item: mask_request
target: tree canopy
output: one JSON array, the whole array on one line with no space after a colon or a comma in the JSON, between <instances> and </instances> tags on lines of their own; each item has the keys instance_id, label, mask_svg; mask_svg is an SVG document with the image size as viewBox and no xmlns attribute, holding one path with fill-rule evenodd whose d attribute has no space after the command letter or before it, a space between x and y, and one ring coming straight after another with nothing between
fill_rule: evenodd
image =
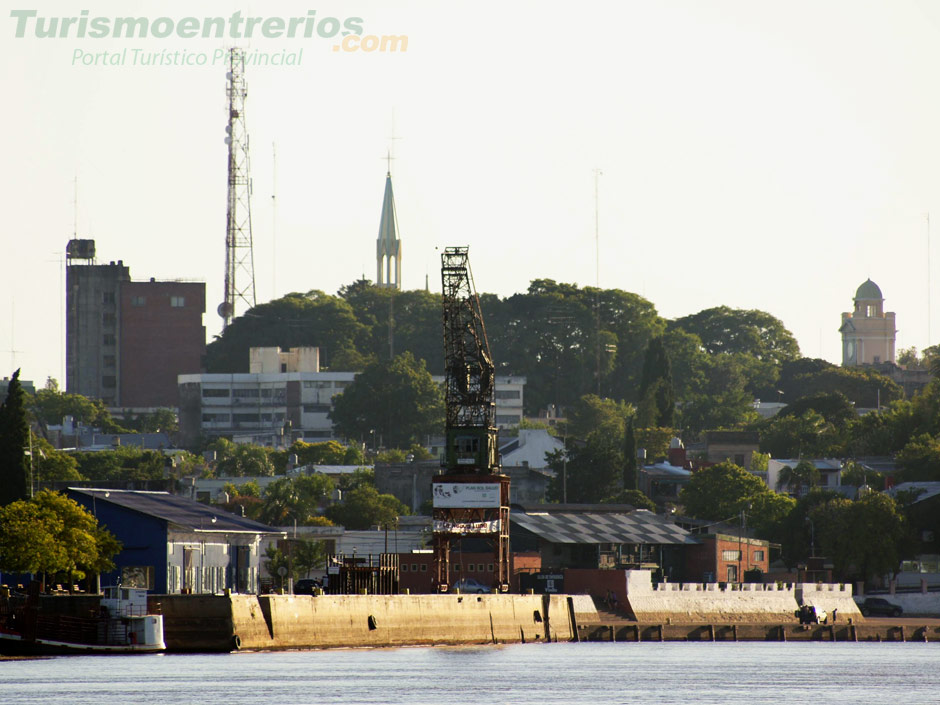
<instances>
[{"instance_id":1,"label":"tree canopy","mask_svg":"<svg viewBox=\"0 0 940 705\"><path fill-rule=\"evenodd\" d=\"M29 449L30 435L25 406L25 394L19 381L20 370L16 369L9 382L6 398L0 406L0 506L28 498L30 494Z\"/></svg>"},{"instance_id":2,"label":"tree canopy","mask_svg":"<svg viewBox=\"0 0 940 705\"><path fill-rule=\"evenodd\" d=\"M439 434L443 430L444 400L440 386L433 381L422 360L416 360L410 352L405 352L390 361L373 363L365 368L345 390L334 398L330 416L340 434L352 439L378 442L380 437L386 447L407 447L431 434Z\"/></svg>"},{"instance_id":3,"label":"tree canopy","mask_svg":"<svg viewBox=\"0 0 940 705\"><path fill-rule=\"evenodd\" d=\"M48 574L65 573L70 584L73 579L82 579L87 572L101 573L113 568L112 558L121 548L120 543L98 523L96 519L76 502L58 493L42 489L33 499L16 501L0 509L0 565L4 571Z\"/></svg>"}]
</instances>

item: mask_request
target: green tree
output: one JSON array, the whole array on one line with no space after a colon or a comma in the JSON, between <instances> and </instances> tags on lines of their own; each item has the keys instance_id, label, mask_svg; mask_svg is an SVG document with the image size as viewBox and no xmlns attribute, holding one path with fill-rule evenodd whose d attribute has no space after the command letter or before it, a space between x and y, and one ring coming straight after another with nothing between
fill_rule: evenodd
<instances>
[{"instance_id":1,"label":"green tree","mask_svg":"<svg viewBox=\"0 0 940 705\"><path fill-rule=\"evenodd\" d=\"M332 358L357 352L356 340L364 334L363 326L358 322L351 306L341 298L328 295L321 291L314 290L306 293L290 293L281 298L254 307L241 316L234 319L221 336L207 346L207 367L209 372L235 373L249 371L249 352L251 347L269 347L278 346L284 349L306 346L320 347L321 365L332 369Z\"/></svg>"},{"instance_id":2,"label":"green tree","mask_svg":"<svg viewBox=\"0 0 940 705\"><path fill-rule=\"evenodd\" d=\"M858 408L875 408L903 398L903 389L889 378L870 368L860 367L847 368L834 365L825 361L802 358L784 362L780 369L780 375L774 386L761 391L762 394L775 399L781 394L784 401L790 401L817 394L839 392Z\"/></svg>"},{"instance_id":3,"label":"green tree","mask_svg":"<svg viewBox=\"0 0 940 705\"><path fill-rule=\"evenodd\" d=\"M251 444L236 444L226 439L217 439L209 445L209 449L216 451L216 459L214 469L215 476L222 477L269 476L274 475L274 466L270 450L264 447Z\"/></svg>"},{"instance_id":4,"label":"green tree","mask_svg":"<svg viewBox=\"0 0 940 705\"><path fill-rule=\"evenodd\" d=\"M723 462L699 470L693 473L689 482L680 492L680 501L684 506L686 514L692 517L717 521L732 520L744 509L757 498L770 491L761 479L731 462Z\"/></svg>"},{"instance_id":5,"label":"green tree","mask_svg":"<svg viewBox=\"0 0 940 705\"><path fill-rule=\"evenodd\" d=\"M750 383L744 358L740 355L710 354L701 362L705 383L680 401L680 414L682 426L695 434L705 430L738 428L756 419L756 413L753 408L753 394L747 389Z\"/></svg>"},{"instance_id":6,"label":"green tree","mask_svg":"<svg viewBox=\"0 0 940 705\"><path fill-rule=\"evenodd\" d=\"M851 460L846 462L842 470L840 483L843 485L849 485L859 487L863 485L867 485L875 491L884 491L885 479L883 473L866 468L859 463Z\"/></svg>"},{"instance_id":7,"label":"green tree","mask_svg":"<svg viewBox=\"0 0 940 705\"><path fill-rule=\"evenodd\" d=\"M638 461L637 456L637 443L635 425L634 419L632 415L628 415L625 422L623 452L623 487L625 491L634 491L638 489L637 484Z\"/></svg>"},{"instance_id":8,"label":"green tree","mask_svg":"<svg viewBox=\"0 0 940 705\"><path fill-rule=\"evenodd\" d=\"M940 479L940 440L927 434L920 434L910 440L898 454L897 458L899 469L896 476L899 481L935 481Z\"/></svg>"},{"instance_id":9,"label":"green tree","mask_svg":"<svg viewBox=\"0 0 940 705\"><path fill-rule=\"evenodd\" d=\"M172 409L164 408L160 408L148 413L142 413L130 419L125 419L123 425L131 430L142 433L153 433L162 432L170 434L175 433L179 430L177 414Z\"/></svg>"},{"instance_id":10,"label":"green tree","mask_svg":"<svg viewBox=\"0 0 940 705\"><path fill-rule=\"evenodd\" d=\"M78 463L72 455L55 449L47 440L34 434L32 440L32 475L37 486L41 487L43 483L60 482L79 482L85 479L78 469Z\"/></svg>"},{"instance_id":11,"label":"green tree","mask_svg":"<svg viewBox=\"0 0 940 705\"><path fill-rule=\"evenodd\" d=\"M286 451L276 451L271 454L272 460L278 472L282 474L286 468L288 455L297 455L297 466L310 465L355 465L362 464L364 460L361 450L354 446L346 446L335 440L313 443L296 440Z\"/></svg>"},{"instance_id":12,"label":"green tree","mask_svg":"<svg viewBox=\"0 0 940 705\"><path fill-rule=\"evenodd\" d=\"M65 572L70 586L74 579L81 579L89 572L103 572L113 568L112 558L121 548L120 543L98 523L94 517L77 503L58 493L42 489L33 499L16 501L0 509L0 566L6 571L52 574Z\"/></svg>"},{"instance_id":13,"label":"green tree","mask_svg":"<svg viewBox=\"0 0 940 705\"><path fill-rule=\"evenodd\" d=\"M783 363L800 357L797 341L778 318L758 310L742 310L721 306L677 319L670 324L670 328L676 327L695 335L700 339L706 352L712 355L727 355L738 359L746 371L748 393L754 394L763 389L773 388Z\"/></svg>"},{"instance_id":14,"label":"green tree","mask_svg":"<svg viewBox=\"0 0 940 705\"><path fill-rule=\"evenodd\" d=\"M408 514L408 508L391 494L380 494L373 486L363 485L345 493L342 503L331 505L326 511L326 516L336 524L352 530L364 530L374 526L392 525L397 520L399 516Z\"/></svg>"},{"instance_id":15,"label":"green tree","mask_svg":"<svg viewBox=\"0 0 940 705\"><path fill-rule=\"evenodd\" d=\"M27 452L29 447L30 433L26 415L25 394L19 381L20 370L16 369L10 380L6 397L0 408L0 506L28 498L31 494L29 468Z\"/></svg>"},{"instance_id":16,"label":"green tree","mask_svg":"<svg viewBox=\"0 0 940 705\"><path fill-rule=\"evenodd\" d=\"M549 500L557 502L564 501L566 493L568 503L597 503L620 492L623 488L622 435L614 436L601 432L593 432L583 442L568 436L566 440L566 448L549 454L547 460L555 475L550 481L547 493Z\"/></svg>"},{"instance_id":17,"label":"green tree","mask_svg":"<svg viewBox=\"0 0 940 705\"><path fill-rule=\"evenodd\" d=\"M656 508L656 504L640 491L635 489L625 489L603 500L602 503L609 504L623 504L630 505L639 509L644 509L655 512Z\"/></svg>"},{"instance_id":18,"label":"green tree","mask_svg":"<svg viewBox=\"0 0 940 705\"><path fill-rule=\"evenodd\" d=\"M640 398L638 409L641 426L673 427L675 420L675 398L670 359L665 347L663 336L656 336L650 340L644 358L640 388Z\"/></svg>"},{"instance_id":19,"label":"green tree","mask_svg":"<svg viewBox=\"0 0 940 705\"><path fill-rule=\"evenodd\" d=\"M320 568L325 565L327 554L325 542L314 539L291 539L283 543L284 548L274 545L269 545L266 550L265 570L286 588L286 582L288 578L295 580L308 576L313 569ZM284 578L279 575L281 567L285 572Z\"/></svg>"},{"instance_id":20,"label":"green tree","mask_svg":"<svg viewBox=\"0 0 940 705\"><path fill-rule=\"evenodd\" d=\"M568 412L567 425L567 435L576 438L584 439L593 432L599 432L606 435L619 436L623 434L624 430L625 419L632 414L632 407L624 402L606 398L601 398L594 394L587 394L577 399Z\"/></svg>"},{"instance_id":21,"label":"green tree","mask_svg":"<svg viewBox=\"0 0 940 705\"><path fill-rule=\"evenodd\" d=\"M315 474L291 478L283 478L270 483L264 492L263 503L259 517L260 521L275 526L286 526L296 522L301 525L306 525L310 519L317 515L320 504L329 498L334 488L333 482L325 475Z\"/></svg>"},{"instance_id":22,"label":"green tree","mask_svg":"<svg viewBox=\"0 0 940 705\"><path fill-rule=\"evenodd\" d=\"M83 478L93 482L118 482L156 480L164 478L172 460L158 451L144 450L134 446L119 446L112 450L75 453L73 456L77 464L78 471Z\"/></svg>"},{"instance_id":23,"label":"green tree","mask_svg":"<svg viewBox=\"0 0 940 705\"><path fill-rule=\"evenodd\" d=\"M405 352L390 361L375 363L367 367L341 394L334 397L331 418L339 432L349 438L369 438L371 432L378 434L387 447L408 447L426 435L440 433L443 427L444 405L442 390L432 379L423 362L416 360L411 353Z\"/></svg>"},{"instance_id":24,"label":"green tree","mask_svg":"<svg viewBox=\"0 0 940 705\"><path fill-rule=\"evenodd\" d=\"M797 495L801 495L806 491L810 491L818 486L820 479L820 474L814 463L806 460L800 460L794 467L784 466L779 473L778 482L778 486L796 492Z\"/></svg>"},{"instance_id":25,"label":"green tree","mask_svg":"<svg viewBox=\"0 0 940 705\"><path fill-rule=\"evenodd\" d=\"M820 414L810 408L799 416L776 416L758 425L760 433L760 449L775 458L800 457L829 457L841 455L840 451L844 445L844 435Z\"/></svg>"},{"instance_id":26,"label":"green tree","mask_svg":"<svg viewBox=\"0 0 940 705\"><path fill-rule=\"evenodd\" d=\"M75 423L100 429L106 433L123 433L129 431L113 419L110 412L101 400L91 399L78 394L61 392L54 380L50 379L45 388L37 391L29 403L29 410L37 421L44 426L61 424L65 416L71 416Z\"/></svg>"}]
</instances>

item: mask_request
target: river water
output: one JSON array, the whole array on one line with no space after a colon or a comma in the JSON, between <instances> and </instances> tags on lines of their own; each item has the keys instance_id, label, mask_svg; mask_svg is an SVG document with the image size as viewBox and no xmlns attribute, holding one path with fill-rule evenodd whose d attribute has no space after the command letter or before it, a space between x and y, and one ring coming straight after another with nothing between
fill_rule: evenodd
<instances>
[{"instance_id":1,"label":"river water","mask_svg":"<svg viewBox=\"0 0 940 705\"><path fill-rule=\"evenodd\" d=\"M0 704L41 703L77 705L110 703L282 705L385 703L477 705L490 704L596 703L719 704L837 703L841 705L897 703L940 703L940 643L650 643L646 642L343 650L240 653L209 655L82 656L0 661Z\"/></svg>"}]
</instances>

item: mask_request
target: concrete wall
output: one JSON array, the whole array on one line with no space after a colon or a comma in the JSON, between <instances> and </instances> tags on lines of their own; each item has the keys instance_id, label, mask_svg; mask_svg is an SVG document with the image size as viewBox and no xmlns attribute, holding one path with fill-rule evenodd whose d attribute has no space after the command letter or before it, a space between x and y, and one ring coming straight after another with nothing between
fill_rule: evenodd
<instances>
[{"instance_id":1,"label":"concrete wall","mask_svg":"<svg viewBox=\"0 0 940 705\"><path fill-rule=\"evenodd\" d=\"M851 585L830 584L822 583L796 584L796 596L798 603L812 605L825 610L829 615L834 610L838 610L837 618L848 617L860 618L861 614L856 603L853 598L853 590Z\"/></svg>"},{"instance_id":2,"label":"concrete wall","mask_svg":"<svg viewBox=\"0 0 940 705\"><path fill-rule=\"evenodd\" d=\"M263 649L392 646L398 645L503 643L572 640L576 635L576 626L571 619L572 611L578 621L597 622L597 613L589 599L573 598L570 610L567 595L332 595L310 596L274 595L232 595L224 596L162 596L151 600L160 602L165 619L165 637L169 650L230 650L237 641L242 649Z\"/></svg>"},{"instance_id":3,"label":"concrete wall","mask_svg":"<svg viewBox=\"0 0 940 705\"><path fill-rule=\"evenodd\" d=\"M861 617L853 598L851 586L824 584L738 584L722 586L716 583L670 583L652 584L649 571L626 571L627 600L631 610L640 622L667 622L716 623L747 622L752 623L794 621L797 608L802 603L817 606L829 612L836 608L841 616Z\"/></svg>"}]
</instances>

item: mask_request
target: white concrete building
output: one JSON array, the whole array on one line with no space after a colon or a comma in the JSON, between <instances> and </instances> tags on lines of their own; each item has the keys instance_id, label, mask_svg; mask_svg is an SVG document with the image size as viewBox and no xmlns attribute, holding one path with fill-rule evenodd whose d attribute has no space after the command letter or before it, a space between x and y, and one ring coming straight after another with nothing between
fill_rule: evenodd
<instances>
[{"instance_id":1,"label":"white concrete building","mask_svg":"<svg viewBox=\"0 0 940 705\"><path fill-rule=\"evenodd\" d=\"M201 438L230 437L237 442L248 442L269 446L287 445L298 439L315 442L337 438L328 414L332 410L333 398L353 382L358 373L320 371L318 347L296 348L286 351L273 347L250 349L250 373L180 375L178 379L180 402L180 428L182 445L192 445ZM522 418L524 377L498 377L496 381L497 425L502 426L518 425ZM434 377L441 384L444 377Z\"/></svg>"},{"instance_id":2,"label":"white concrete building","mask_svg":"<svg viewBox=\"0 0 940 705\"><path fill-rule=\"evenodd\" d=\"M496 425L499 429L519 425L523 418L523 411L524 389L527 379L523 376L506 376L496 375L495 382ZM433 380L439 384L443 385L445 381L444 375L434 375Z\"/></svg>"}]
</instances>

